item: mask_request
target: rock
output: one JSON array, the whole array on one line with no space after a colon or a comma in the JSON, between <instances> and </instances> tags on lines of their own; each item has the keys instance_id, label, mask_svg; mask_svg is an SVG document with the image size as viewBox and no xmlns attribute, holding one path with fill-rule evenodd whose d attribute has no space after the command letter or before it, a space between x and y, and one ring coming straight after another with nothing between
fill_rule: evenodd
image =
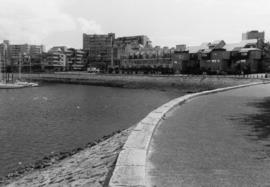
<instances>
[{"instance_id":1,"label":"rock","mask_svg":"<svg viewBox=\"0 0 270 187\"><path fill-rule=\"evenodd\" d=\"M33 186L102 186L107 182L114 167L118 155L130 132L133 128L133 127L119 133L113 133L93 142L88 143L84 148L78 148L68 152L64 152L54 153L45 157L41 160L36 162L32 165L22 167L15 172L11 173L4 179L0 179L0 186L9 183L7 186L17 187L18 186L22 187ZM25 174L33 169L32 173ZM23 177L16 179L19 176Z\"/></svg>"}]
</instances>

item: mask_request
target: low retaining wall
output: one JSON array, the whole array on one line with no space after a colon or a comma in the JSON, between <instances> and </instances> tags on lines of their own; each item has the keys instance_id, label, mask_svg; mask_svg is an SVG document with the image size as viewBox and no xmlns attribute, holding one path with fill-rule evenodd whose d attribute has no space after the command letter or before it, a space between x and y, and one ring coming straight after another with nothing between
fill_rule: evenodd
<instances>
[{"instance_id":1,"label":"low retaining wall","mask_svg":"<svg viewBox=\"0 0 270 187\"><path fill-rule=\"evenodd\" d=\"M260 79L269 78L270 74L266 73L251 74L237 75L207 75L179 74L172 75L152 74L103 74L92 74L84 72L56 72L54 73L37 73L29 74L25 73L20 75L18 73L13 75L17 77L21 76L23 78L55 78L60 79L64 78L83 79L87 79L95 77L99 78L101 77L105 77L109 78L111 77L117 79L117 77L122 77L120 78L127 77L134 77L132 78L141 77L145 78L148 77L157 77L155 78L162 77L194 77L215 78L229 78L250 79Z\"/></svg>"},{"instance_id":2,"label":"low retaining wall","mask_svg":"<svg viewBox=\"0 0 270 187\"><path fill-rule=\"evenodd\" d=\"M172 100L156 109L147 115L144 119L139 122L129 136L122 150L119 155L114 171L109 183L110 187L121 187L125 186L134 187L143 187L147 186L146 181L146 159L148 150L152 136L157 126L163 119L166 114L171 110L177 106L182 104L187 101L200 96L215 93L226 91L234 89L257 85L262 84L266 84L270 83L270 81L265 81L265 82L246 84L242 85L223 88L215 89L216 90L205 91L193 94L189 94Z\"/></svg>"}]
</instances>

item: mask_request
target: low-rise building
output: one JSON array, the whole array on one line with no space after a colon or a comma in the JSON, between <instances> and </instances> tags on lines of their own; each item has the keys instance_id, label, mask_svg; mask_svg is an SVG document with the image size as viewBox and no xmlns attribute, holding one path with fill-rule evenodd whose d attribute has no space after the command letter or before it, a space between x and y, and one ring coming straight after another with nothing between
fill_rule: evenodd
<instances>
[{"instance_id":1,"label":"low-rise building","mask_svg":"<svg viewBox=\"0 0 270 187\"><path fill-rule=\"evenodd\" d=\"M262 55L262 50L260 49L261 43L258 39L250 39L246 40L242 40L240 43L227 44L223 47L230 52L230 71L228 72L237 73L254 73L258 71L261 71L262 67L261 63Z\"/></svg>"},{"instance_id":2,"label":"low-rise building","mask_svg":"<svg viewBox=\"0 0 270 187\"><path fill-rule=\"evenodd\" d=\"M65 71L66 69L67 60L65 52L68 49L65 47L61 46L59 47L54 47L49 50L46 55L45 60L43 64L46 71Z\"/></svg>"},{"instance_id":3,"label":"low-rise building","mask_svg":"<svg viewBox=\"0 0 270 187\"><path fill-rule=\"evenodd\" d=\"M260 49L256 48L242 48L240 49L232 52L231 59L231 68L233 72L242 73L255 73L259 71L261 71L261 66L262 52Z\"/></svg>"},{"instance_id":4,"label":"low-rise building","mask_svg":"<svg viewBox=\"0 0 270 187\"><path fill-rule=\"evenodd\" d=\"M182 65L184 73L196 73L196 74L200 72L200 53L205 50L209 48L209 46L208 48L209 43L202 43L201 45L197 46L191 46L187 47L187 49L189 56L189 60L187 61L183 61L183 65Z\"/></svg>"},{"instance_id":5,"label":"low-rise building","mask_svg":"<svg viewBox=\"0 0 270 187\"><path fill-rule=\"evenodd\" d=\"M88 54L83 50L82 49L68 48L65 46L55 46L50 49L46 54L44 60L44 66L45 70L50 71L79 71L86 70L87 68L87 58L86 54Z\"/></svg>"},{"instance_id":6,"label":"low-rise building","mask_svg":"<svg viewBox=\"0 0 270 187\"><path fill-rule=\"evenodd\" d=\"M265 32L263 31L264 32L260 32L257 30L251 30L253 31L249 31L247 32L242 34L242 40L249 40L254 39L261 40L263 43L265 40Z\"/></svg>"},{"instance_id":7,"label":"low-rise building","mask_svg":"<svg viewBox=\"0 0 270 187\"><path fill-rule=\"evenodd\" d=\"M175 68L176 69L179 71L176 73L182 73L184 74L189 72L189 67L188 67L190 59L190 55L189 55L188 51L184 51L185 50L181 51L175 51L172 56L172 60Z\"/></svg>"},{"instance_id":8,"label":"low-rise building","mask_svg":"<svg viewBox=\"0 0 270 187\"><path fill-rule=\"evenodd\" d=\"M218 74L227 72L229 68L230 54L224 47L227 44L222 40L218 40L208 44L208 49L204 49L204 50L200 52L199 56L200 62L200 71L202 72L213 73Z\"/></svg>"},{"instance_id":9,"label":"low-rise building","mask_svg":"<svg viewBox=\"0 0 270 187\"><path fill-rule=\"evenodd\" d=\"M67 60L67 70L77 70L81 71L82 70L86 70L87 66L86 68L85 53L85 51L81 49L68 48L66 52Z\"/></svg>"}]
</instances>

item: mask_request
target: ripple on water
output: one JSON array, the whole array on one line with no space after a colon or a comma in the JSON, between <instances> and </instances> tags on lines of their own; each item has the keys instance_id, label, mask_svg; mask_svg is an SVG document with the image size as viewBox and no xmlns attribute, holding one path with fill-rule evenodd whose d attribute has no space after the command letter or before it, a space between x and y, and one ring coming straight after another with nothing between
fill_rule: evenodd
<instances>
[{"instance_id":1,"label":"ripple on water","mask_svg":"<svg viewBox=\"0 0 270 187\"><path fill-rule=\"evenodd\" d=\"M87 143L120 129L126 129L137 122L152 110L176 96L176 94L172 94L155 90L147 90L125 89L63 84L45 84L40 87L15 90L0 90L0 142L1 146L0 153L0 176L6 175L12 170L22 165L28 164L54 152L67 151L84 145Z\"/></svg>"}]
</instances>

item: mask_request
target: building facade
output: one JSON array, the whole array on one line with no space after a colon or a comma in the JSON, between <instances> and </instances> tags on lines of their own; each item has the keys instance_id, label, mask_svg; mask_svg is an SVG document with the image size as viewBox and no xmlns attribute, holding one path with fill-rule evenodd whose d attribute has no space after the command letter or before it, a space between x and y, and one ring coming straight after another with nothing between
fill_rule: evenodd
<instances>
[{"instance_id":1,"label":"building facade","mask_svg":"<svg viewBox=\"0 0 270 187\"><path fill-rule=\"evenodd\" d=\"M54 47L50 49L46 55L46 56L43 63L45 71L66 71L67 57L65 53L67 49L66 47L60 46L58 47Z\"/></svg>"},{"instance_id":2,"label":"building facade","mask_svg":"<svg viewBox=\"0 0 270 187\"><path fill-rule=\"evenodd\" d=\"M137 36L131 36L123 37L119 37L115 40L115 44L117 45L121 45L132 44L140 45L144 46L151 45L151 42L147 36L143 35L139 35Z\"/></svg>"},{"instance_id":3,"label":"building facade","mask_svg":"<svg viewBox=\"0 0 270 187\"><path fill-rule=\"evenodd\" d=\"M265 41L265 32L260 32L257 30L251 30L253 31L249 31L247 32L242 34L242 40L248 40L255 39L259 40L263 42Z\"/></svg>"},{"instance_id":4,"label":"building facade","mask_svg":"<svg viewBox=\"0 0 270 187\"><path fill-rule=\"evenodd\" d=\"M67 60L66 64L67 66L66 68L68 71L77 70L79 71L86 70L86 55L85 51L81 49L69 48L65 51L66 56L66 60Z\"/></svg>"},{"instance_id":5,"label":"building facade","mask_svg":"<svg viewBox=\"0 0 270 187\"><path fill-rule=\"evenodd\" d=\"M7 69L13 72L16 71L21 71L27 70L28 73L31 69L31 66L34 66L33 70L36 69L36 70L40 70L41 69L42 57L41 59L43 52L44 54L45 47L42 45L19 44L10 44L9 40L4 40L2 44L0 44L0 57L2 62L1 64L6 66Z\"/></svg>"},{"instance_id":6,"label":"building facade","mask_svg":"<svg viewBox=\"0 0 270 187\"><path fill-rule=\"evenodd\" d=\"M45 52L45 46L43 45L30 45L30 53L29 51L30 56L38 56L43 53Z\"/></svg>"},{"instance_id":7,"label":"building facade","mask_svg":"<svg viewBox=\"0 0 270 187\"><path fill-rule=\"evenodd\" d=\"M106 69L109 65L113 65L114 52L114 48L115 34L111 33L103 35L97 35L95 34L91 35L83 33L83 50L88 51L89 53L88 60L89 58L90 64L95 65L100 64L98 65L105 66L102 68Z\"/></svg>"}]
</instances>

